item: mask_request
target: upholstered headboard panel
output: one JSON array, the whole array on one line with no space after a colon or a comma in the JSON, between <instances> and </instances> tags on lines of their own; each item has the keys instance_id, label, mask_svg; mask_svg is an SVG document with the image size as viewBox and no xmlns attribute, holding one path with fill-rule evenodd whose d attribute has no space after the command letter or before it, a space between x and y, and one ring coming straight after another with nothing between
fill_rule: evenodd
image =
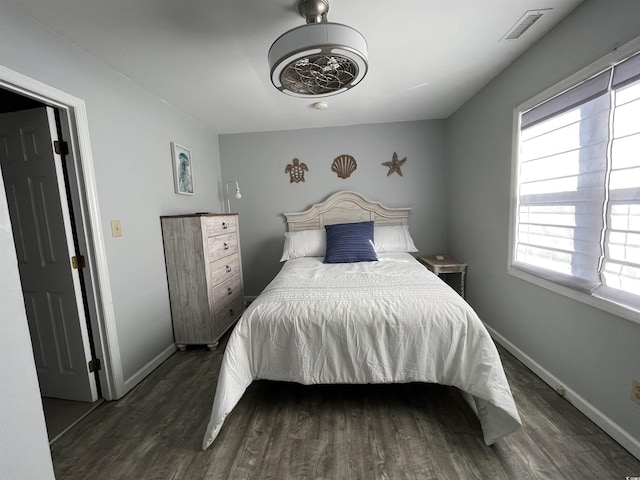
<instances>
[{"instance_id":1,"label":"upholstered headboard panel","mask_svg":"<svg viewBox=\"0 0 640 480\"><path fill-rule=\"evenodd\" d=\"M397 225L406 225L411 208L394 208L384 207L380 203L367 200L358 193L347 191L334 193L324 201L313 205L308 209L302 212L292 213L285 213L289 231L323 229L325 225L365 221L374 221L376 226Z\"/></svg>"}]
</instances>

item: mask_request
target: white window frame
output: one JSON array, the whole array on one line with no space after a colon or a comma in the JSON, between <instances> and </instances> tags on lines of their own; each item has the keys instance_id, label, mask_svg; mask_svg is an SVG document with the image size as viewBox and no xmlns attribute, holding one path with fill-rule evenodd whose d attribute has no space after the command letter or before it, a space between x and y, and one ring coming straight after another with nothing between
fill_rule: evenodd
<instances>
[{"instance_id":1,"label":"white window frame","mask_svg":"<svg viewBox=\"0 0 640 480\"><path fill-rule=\"evenodd\" d=\"M620 62L630 56L640 51L640 37L637 38L618 48L604 57L530 99L515 108L513 114L513 129L511 179L510 217L509 228L509 243L508 274L554 292L640 324L640 311L614 302L610 300L588 294L529 273L514 267L513 263L515 258L517 217L519 201L518 194L518 182L521 118L522 113L563 92L589 78Z\"/></svg>"}]
</instances>

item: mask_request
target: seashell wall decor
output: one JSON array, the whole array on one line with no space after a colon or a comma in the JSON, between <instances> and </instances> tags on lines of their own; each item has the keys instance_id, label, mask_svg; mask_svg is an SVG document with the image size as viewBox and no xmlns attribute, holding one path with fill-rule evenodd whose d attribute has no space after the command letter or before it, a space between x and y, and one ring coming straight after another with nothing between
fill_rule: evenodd
<instances>
[{"instance_id":1,"label":"seashell wall decor","mask_svg":"<svg viewBox=\"0 0 640 480\"><path fill-rule=\"evenodd\" d=\"M357 163L354 157L349 155L343 154L334 159L333 163L331 165L331 171L335 172L340 178L345 179L349 177L357 168Z\"/></svg>"},{"instance_id":2,"label":"seashell wall decor","mask_svg":"<svg viewBox=\"0 0 640 480\"><path fill-rule=\"evenodd\" d=\"M294 183L305 182L304 173L305 171L309 171L307 166L305 163L301 163L298 158L293 158L292 164L288 164L285 169L285 173L288 173L290 176L290 183Z\"/></svg>"}]
</instances>

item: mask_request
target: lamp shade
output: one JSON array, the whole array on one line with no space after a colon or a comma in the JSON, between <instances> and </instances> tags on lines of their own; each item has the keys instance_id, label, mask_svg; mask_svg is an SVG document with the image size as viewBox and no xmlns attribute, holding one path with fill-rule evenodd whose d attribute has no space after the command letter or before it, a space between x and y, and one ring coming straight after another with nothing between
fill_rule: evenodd
<instances>
[{"instance_id":1,"label":"lamp shade","mask_svg":"<svg viewBox=\"0 0 640 480\"><path fill-rule=\"evenodd\" d=\"M240 191L238 182L236 180L232 180L227 182L226 182L225 186L226 190L227 208L227 213L231 213L230 204L229 185L234 183L236 192L235 194L235 198L237 199L241 199L242 197Z\"/></svg>"},{"instance_id":2,"label":"lamp shade","mask_svg":"<svg viewBox=\"0 0 640 480\"><path fill-rule=\"evenodd\" d=\"M368 68L367 43L363 35L351 27L337 23L322 22L306 24L288 31L279 37L270 48L268 58L272 83L279 90L289 95L301 97L323 97L341 93L358 84L366 75Z\"/></svg>"}]
</instances>

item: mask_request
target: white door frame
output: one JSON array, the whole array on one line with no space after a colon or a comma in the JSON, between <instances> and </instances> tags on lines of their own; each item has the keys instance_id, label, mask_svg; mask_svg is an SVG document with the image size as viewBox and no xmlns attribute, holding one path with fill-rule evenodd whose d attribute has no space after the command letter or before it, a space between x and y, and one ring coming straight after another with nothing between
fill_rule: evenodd
<instances>
[{"instance_id":1,"label":"white door frame","mask_svg":"<svg viewBox=\"0 0 640 480\"><path fill-rule=\"evenodd\" d=\"M61 126L69 145L69 153L68 158L71 162L69 177L69 181L80 249L86 260L85 281L89 317L96 356L101 360L102 368L99 372L102 397L109 401L120 398L126 393L114 312L98 199L85 102L80 99L0 65L0 86L6 89L57 108L60 113Z\"/></svg>"}]
</instances>

